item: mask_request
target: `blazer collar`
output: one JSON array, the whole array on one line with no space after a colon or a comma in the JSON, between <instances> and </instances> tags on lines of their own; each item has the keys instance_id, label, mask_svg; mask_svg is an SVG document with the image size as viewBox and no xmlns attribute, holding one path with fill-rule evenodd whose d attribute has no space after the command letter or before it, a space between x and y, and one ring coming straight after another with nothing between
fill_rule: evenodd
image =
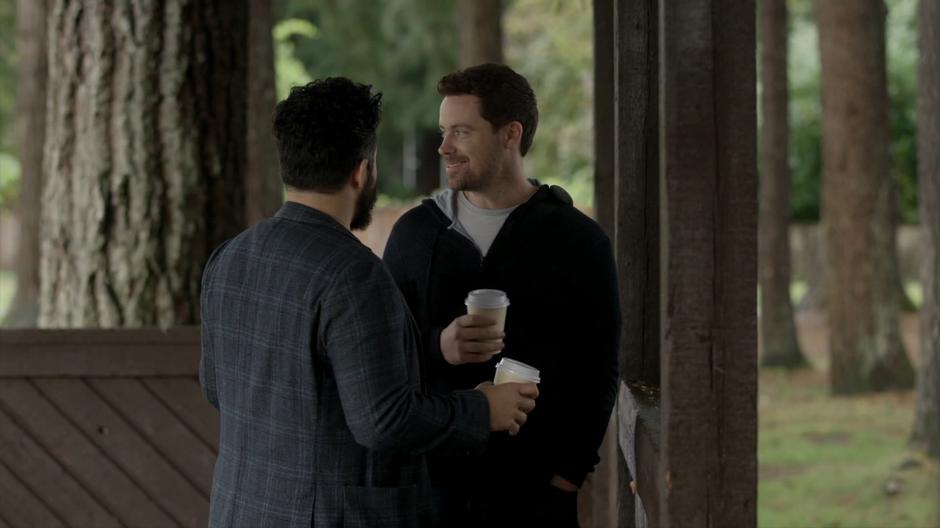
<instances>
[{"instance_id":1,"label":"blazer collar","mask_svg":"<svg viewBox=\"0 0 940 528\"><path fill-rule=\"evenodd\" d=\"M315 225L335 230L359 242L359 240L351 231L338 222L331 216L317 209L292 201L285 201L274 217L298 222Z\"/></svg>"}]
</instances>

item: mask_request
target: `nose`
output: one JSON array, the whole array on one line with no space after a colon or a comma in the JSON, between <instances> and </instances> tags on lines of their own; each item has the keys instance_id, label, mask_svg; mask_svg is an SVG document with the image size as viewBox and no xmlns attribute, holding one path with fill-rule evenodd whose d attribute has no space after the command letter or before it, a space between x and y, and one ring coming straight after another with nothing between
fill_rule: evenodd
<instances>
[{"instance_id":1,"label":"nose","mask_svg":"<svg viewBox=\"0 0 940 528\"><path fill-rule=\"evenodd\" d=\"M438 149L438 153L442 156L446 156L454 152L450 139L450 134L443 134L441 143Z\"/></svg>"}]
</instances>

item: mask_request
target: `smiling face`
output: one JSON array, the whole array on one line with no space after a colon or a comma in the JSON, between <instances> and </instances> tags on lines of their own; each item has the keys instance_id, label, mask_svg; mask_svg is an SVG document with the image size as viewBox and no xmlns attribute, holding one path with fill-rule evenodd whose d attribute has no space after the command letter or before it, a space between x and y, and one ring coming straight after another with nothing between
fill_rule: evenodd
<instances>
[{"instance_id":1,"label":"smiling face","mask_svg":"<svg viewBox=\"0 0 940 528\"><path fill-rule=\"evenodd\" d=\"M456 190L476 191L484 188L497 177L503 153L499 139L499 132L481 116L481 102L478 96L471 95L447 95L440 105L439 123L442 135L442 142L438 151L445 161L449 187Z\"/></svg>"}]
</instances>

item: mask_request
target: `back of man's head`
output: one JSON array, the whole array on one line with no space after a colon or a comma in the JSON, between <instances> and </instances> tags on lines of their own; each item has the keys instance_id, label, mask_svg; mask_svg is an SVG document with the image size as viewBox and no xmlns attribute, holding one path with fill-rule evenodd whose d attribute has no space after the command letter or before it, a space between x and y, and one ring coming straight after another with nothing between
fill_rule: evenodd
<instances>
[{"instance_id":1,"label":"back of man's head","mask_svg":"<svg viewBox=\"0 0 940 528\"><path fill-rule=\"evenodd\" d=\"M532 144L538 121L538 111L536 97L530 85L524 77L505 65L493 63L485 63L445 75L438 83L438 91L441 96L456 95L474 95L481 99L481 115L496 129L514 121L521 123L523 130L520 145L521 156L525 156Z\"/></svg>"},{"instance_id":2,"label":"back of man's head","mask_svg":"<svg viewBox=\"0 0 940 528\"><path fill-rule=\"evenodd\" d=\"M381 117L381 93L371 93L371 86L356 83L344 77L333 77L312 82L306 85L293 87L288 97L276 106L274 118L274 132L279 153L282 181L293 189L332 193L341 189L358 163L373 156L376 148L376 130Z\"/></svg>"}]
</instances>

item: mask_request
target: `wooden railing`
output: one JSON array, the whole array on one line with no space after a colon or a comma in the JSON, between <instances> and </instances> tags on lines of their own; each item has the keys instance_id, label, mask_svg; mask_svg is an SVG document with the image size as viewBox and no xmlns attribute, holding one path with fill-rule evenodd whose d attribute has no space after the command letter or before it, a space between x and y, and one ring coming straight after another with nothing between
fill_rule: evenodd
<instances>
[{"instance_id":1,"label":"wooden railing","mask_svg":"<svg viewBox=\"0 0 940 528\"><path fill-rule=\"evenodd\" d=\"M669 483L668 478L661 469L661 438L660 393L658 388L636 383L628 384L621 382L617 405L619 426L618 442L620 450L626 461L632 479L631 490L635 497L635 527L657 526L658 522L649 521L661 519L660 512L661 499Z\"/></svg>"}]
</instances>

